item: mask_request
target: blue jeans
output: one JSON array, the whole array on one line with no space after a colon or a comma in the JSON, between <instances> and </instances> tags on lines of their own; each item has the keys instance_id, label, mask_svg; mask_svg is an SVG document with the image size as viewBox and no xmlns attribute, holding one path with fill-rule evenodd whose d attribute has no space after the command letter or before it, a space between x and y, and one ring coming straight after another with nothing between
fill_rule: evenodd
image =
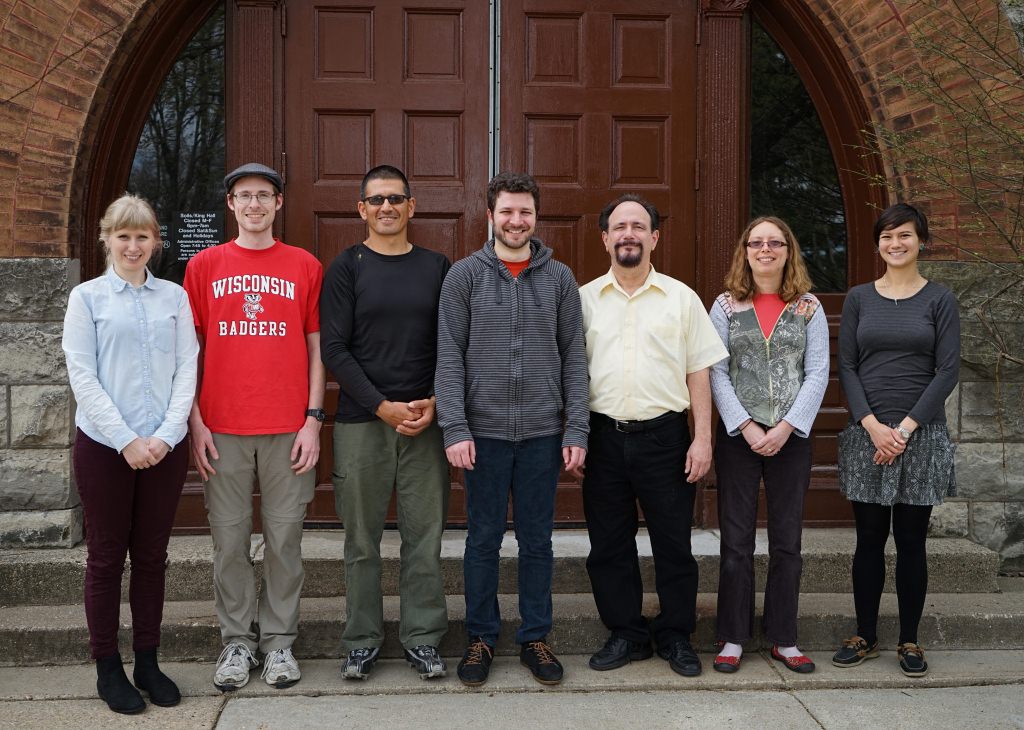
<instances>
[{"instance_id":1,"label":"blue jeans","mask_svg":"<svg viewBox=\"0 0 1024 730\"><path fill-rule=\"evenodd\" d=\"M475 468L465 472L468 531L464 559L464 575L466 606L466 627L470 638L479 636L492 647L496 644L501 626L498 602L499 552L506 529L509 497L513 504L513 520L519 548L518 569L518 587L521 624L516 633L516 644L544 638L552 627L551 587L553 566L552 537L555 492L561 467L561 434L515 442L484 438L475 439L476 457Z\"/></svg>"}]
</instances>

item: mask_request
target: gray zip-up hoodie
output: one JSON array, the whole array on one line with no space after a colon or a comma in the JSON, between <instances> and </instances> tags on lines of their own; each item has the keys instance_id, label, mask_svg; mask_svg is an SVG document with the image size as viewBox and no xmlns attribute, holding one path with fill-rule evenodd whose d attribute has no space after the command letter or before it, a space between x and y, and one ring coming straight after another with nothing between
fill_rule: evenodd
<instances>
[{"instance_id":1,"label":"gray zip-up hoodie","mask_svg":"<svg viewBox=\"0 0 1024 730\"><path fill-rule=\"evenodd\" d=\"M438 332L438 353L435 384L437 418L447 446L479 436L516 442L564 432L562 446L586 447L589 427L589 385L580 299L575 278L568 267L552 258L552 250L537 239L530 239L531 257L528 267L515 279L496 256L492 239L482 249L453 264L444 281L440 297Z\"/></svg>"}]
</instances>

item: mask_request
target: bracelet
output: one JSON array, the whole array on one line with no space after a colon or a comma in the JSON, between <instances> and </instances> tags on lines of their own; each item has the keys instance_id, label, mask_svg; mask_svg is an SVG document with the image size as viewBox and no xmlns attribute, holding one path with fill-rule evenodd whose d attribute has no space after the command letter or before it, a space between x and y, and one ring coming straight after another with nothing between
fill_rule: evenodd
<instances>
[{"instance_id":1,"label":"bracelet","mask_svg":"<svg viewBox=\"0 0 1024 730\"><path fill-rule=\"evenodd\" d=\"M748 419L748 420L744 425L740 427L739 431L742 432L744 431L746 427L747 427L753 423L753 419Z\"/></svg>"}]
</instances>

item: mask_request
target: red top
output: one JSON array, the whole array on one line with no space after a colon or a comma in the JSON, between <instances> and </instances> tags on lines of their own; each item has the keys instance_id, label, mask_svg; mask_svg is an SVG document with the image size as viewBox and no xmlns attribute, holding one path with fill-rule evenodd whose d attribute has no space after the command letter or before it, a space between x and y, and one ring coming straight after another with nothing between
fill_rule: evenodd
<instances>
[{"instance_id":1,"label":"red top","mask_svg":"<svg viewBox=\"0 0 1024 730\"><path fill-rule=\"evenodd\" d=\"M513 278L517 278L520 273L527 268L531 260L527 259L522 261L516 261L512 262L501 259L502 263L506 266Z\"/></svg>"},{"instance_id":2,"label":"red top","mask_svg":"<svg viewBox=\"0 0 1024 730\"><path fill-rule=\"evenodd\" d=\"M199 406L205 423L213 432L241 435L291 433L303 426L309 396L307 335L319 331L319 300L323 271L319 261L307 251L276 241L269 249L254 250L241 247L234 241L207 249L188 261L184 283L191 304L197 332L204 346Z\"/></svg>"},{"instance_id":3,"label":"red top","mask_svg":"<svg viewBox=\"0 0 1024 730\"><path fill-rule=\"evenodd\" d=\"M787 305L777 293L755 293L753 299L754 310L763 334L766 339L770 338L775 325Z\"/></svg>"}]
</instances>

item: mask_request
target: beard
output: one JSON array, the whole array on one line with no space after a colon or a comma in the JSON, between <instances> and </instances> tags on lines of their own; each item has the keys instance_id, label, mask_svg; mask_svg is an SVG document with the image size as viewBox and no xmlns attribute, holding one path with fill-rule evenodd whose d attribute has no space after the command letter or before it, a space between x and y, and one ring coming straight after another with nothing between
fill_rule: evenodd
<instances>
[{"instance_id":1,"label":"beard","mask_svg":"<svg viewBox=\"0 0 1024 730\"><path fill-rule=\"evenodd\" d=\"M643 245L635 242L621 242L614 245L614 249L617 263L626 268L634 268L640 265L643 259ZM625 251L627 246L635 248L635 252Z\"/></svg>"},{"instance_id":2,"label":"beard","mask_svg":"<svg viewBox=\"0 0 1024 730\"><path fill-rule=\"evenodd\" d=\"M516 250L529 245L532 235L532 231L521 234L523 238L519 241L510 241L504 234L504 232L497 228L495 228L493 233L495 240L510 249Z\"/></svg>"}]
</instances>

